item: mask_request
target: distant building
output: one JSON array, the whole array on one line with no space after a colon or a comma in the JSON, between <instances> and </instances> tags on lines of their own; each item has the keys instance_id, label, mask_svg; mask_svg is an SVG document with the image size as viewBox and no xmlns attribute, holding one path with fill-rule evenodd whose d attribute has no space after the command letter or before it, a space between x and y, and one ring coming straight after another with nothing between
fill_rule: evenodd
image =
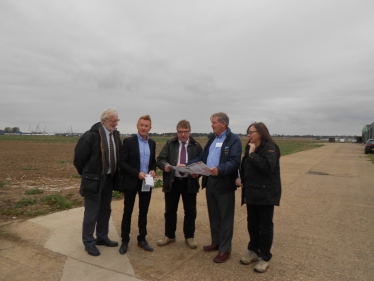
<instances>
[{"instance_id":1,"label":"distant building","mask_svg":"<svg viewBox=\"0 0 374 281\"><path fill-rule=\"evenodd\" d=\"M5 131L0 129L0 135L4 135L5 133Z\"/></svg>"},{"instance_id":2,"label":"distant building","mask_svg":"<svg viewBox=\"0 0 374 281\"><path fill-rule=\"evenodd\" d=\"M365 125L362 130L362 139L363 143L366 143L368 139L374 139L374 121L373 123L369 125Z\"/></svg>"}]
</instances>

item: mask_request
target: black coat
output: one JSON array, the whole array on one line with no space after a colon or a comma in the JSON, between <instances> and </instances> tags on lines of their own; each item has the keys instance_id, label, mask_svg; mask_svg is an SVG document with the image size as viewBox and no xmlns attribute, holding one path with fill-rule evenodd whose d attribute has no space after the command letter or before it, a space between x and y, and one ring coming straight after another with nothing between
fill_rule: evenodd
<instances>
[{"instance_id":1,"label":"black coat","mask_svg":"<svg viewBox=\"0 0 374 281\"><path fill-rule=\"evenodd\" d=\"M241 165L241 175L243 186L243 199L242 203L258 205L275 205L279 206L280 202L281 194L280 165L279 164L280 153L277 146L274 143L266 141L262 141L260 145L256 148L255 152L248 156L248 145L247 147Z\"/></svg>"},{"instance_id":2,"label":"black coat","mask_svg":"<svg viewBox=\"0 0 374 281\"><path fill-rule=\"evenodd\" d=\"M79 173L82 177L80 189L80 193L82 196L91 198L100 197L101 191L102 191L109 167L109 152L107 138L105 135L105 131L101 123L99 122L92 126L90 130L84 133L80 138L75 148L74 161L74 165ZM114 175L114 184L113 189L118 189L120 176L118 171L119 153L121 146L120 134L116 129L113 133L113 138L116 148L117 169Z\"/></svg>"},{"instance_id":3,"label":"black coat","mask_svg":"<svg viewBox=\"0 0 374 281\"><path fill-rule=\"evenodd\" d=\"M122 176L120 187L120 191L129 190L135 190L137 186L141 181L138 176L140 172L140 153L139 149L138 136L137 135L124 139L123 144L120 151L120 159L119 164ZM155 141L149 138L148 141L150 152L149 166L148 167L149 171L153 170L156 171L156 162L155 155L156 145Z\"/></svg>"}]
</instances>

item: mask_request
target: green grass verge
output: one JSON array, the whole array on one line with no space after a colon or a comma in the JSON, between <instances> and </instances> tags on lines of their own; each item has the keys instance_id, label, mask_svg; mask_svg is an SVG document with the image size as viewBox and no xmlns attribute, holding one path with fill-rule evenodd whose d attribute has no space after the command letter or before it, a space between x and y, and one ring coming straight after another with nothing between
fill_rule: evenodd
<instances>
[{"instance_id":1,"label":"green grass verge","mask_svg":"<svg viewBox=\"0 0 374 281\"><path fill-rule=\"evenodd\" d=\"M368 154L367 156L372 163L374 164L374 154Z\"/></svg>"}]
</instances>

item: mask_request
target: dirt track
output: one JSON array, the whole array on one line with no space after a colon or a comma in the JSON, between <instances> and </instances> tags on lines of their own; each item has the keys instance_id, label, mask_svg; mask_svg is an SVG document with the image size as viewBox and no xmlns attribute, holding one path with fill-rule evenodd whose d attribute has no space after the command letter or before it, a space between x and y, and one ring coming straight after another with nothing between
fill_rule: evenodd
<instances>
[{"instance_id":1,"label":"dirt track","mask_svg":"<svg viewBox=\"0 0 374 281\"><path fill-rule=\"evenodd\" d=\"M205 199L205 191L200 192L198 198L198 212L195 239L199 245L198 249L192 250L186 246L183 239L181 219L183 215L180 208L177 233L177 243L163 247L156 247L156 241L163 236L163 217L164 205L163 194L160 189L154 189L149 214L148 242L155 247L154 253L148 253L136 247L137 222L137 209L133 210L132 237L127 255L135 271L137 277L144 280L333 280L373 280L374 270L372 264L374 249L374 165L364 156L362 146L358 144L344 143L335 143L316 149L282 157L281 162L283 193L280 207L275 209L275 237L272 251L274 255L269 270L264 274L253 273L253 265L245 266L239 264L240 257L245 253L248 241L245 210L239 203L239 192L237 192L237 203L232 258L224 264L215 264L212 260L216 253L206 253L201 249L204 244L210 243L209 227ZM65 257L42 248L43 242L49 234L33 228L31 232L19 222L15 222L7 226L7 230L15 232L23 238L24 242L0 240L0 280L24 280L25 275L30 280L60 280ZM123 208L121 201L112 202L114 224L119 233L120 225ZM109 253L121 259L117 248Z\"/></svg>"}]
</instances>

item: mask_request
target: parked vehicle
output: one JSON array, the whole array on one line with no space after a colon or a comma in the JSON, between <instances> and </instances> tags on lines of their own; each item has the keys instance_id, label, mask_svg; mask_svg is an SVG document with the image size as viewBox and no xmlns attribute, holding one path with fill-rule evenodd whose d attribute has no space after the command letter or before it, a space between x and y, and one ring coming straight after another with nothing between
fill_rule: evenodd
<instances>
[{"instance_id":1,"label":"parked vehicle","mask_svg":"<svg viewBox=\"0 0 374 281\"><path fill-rule=\"evenodd\" d=\"M374 153L374 139L368 139L368 140L365 145L364 152L365 154L370 153Z\"/></svg>"},{"instance_id":2,"label":"parked vehicle","mask_svg":"<svg viewBox=\"0 0 374 281\"><path fill-rule=\"evenodd\" d=\"M344 143L345 141L345 139L340 139L340 143Z\"/></svg>"}]
</instances>

